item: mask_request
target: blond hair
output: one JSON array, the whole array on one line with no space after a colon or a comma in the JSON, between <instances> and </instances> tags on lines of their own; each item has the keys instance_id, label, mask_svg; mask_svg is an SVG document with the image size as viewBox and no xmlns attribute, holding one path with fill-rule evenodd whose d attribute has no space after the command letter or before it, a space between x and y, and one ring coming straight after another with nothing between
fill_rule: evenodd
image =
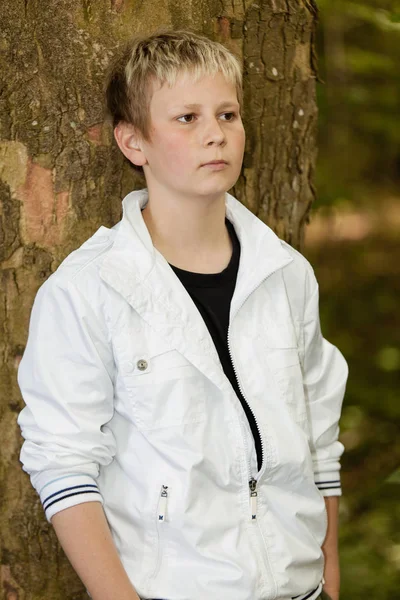
<instances>
[{"instance_id":1,"label":"blond hair","mask_svg":"<svg viewBox=\"0 0 400 600\"><path fill-rule=\"evenodd\" d=\"M186 72L191 74L196 82L203 75L223 74L225 78L236 86L238 101L242 107L242 70L238 59L223 45L188 30L175 30L159 29L150 35L137 35L127 43L124 49L112 66L107 79L106 98L108 113L112 118L114 127L122 121L132 124L143 139L149 142L150 136L149 108L151 97L152 85L154 81L172 86L179 75Z\"/></svg>"}]
</instances>

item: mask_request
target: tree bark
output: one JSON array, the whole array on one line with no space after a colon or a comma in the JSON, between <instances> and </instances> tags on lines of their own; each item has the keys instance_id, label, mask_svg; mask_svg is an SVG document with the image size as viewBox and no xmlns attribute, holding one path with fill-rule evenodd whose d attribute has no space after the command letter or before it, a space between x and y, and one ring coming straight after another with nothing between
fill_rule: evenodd
<instances>
[{"instance_id":1,"label":"tree bark","mask_svg":"<svg viewBox=\"0 0 400 600\"><path fill-rule=\"evenodd\" d=\"M301 248L304 225L314 196L313 175L316 156L316 79L314 41L317 13L314 0L229 0L147 0L16 0L0 4L0 68L2 75L0 93L0 257L2 284L0 294L1 353L0 376L0 441L0 546L2 597L7 600L83 600L87 596L60 549L53 532L45 520L41 505L18 461L21 440L16 418L23 405L16 379L16 371L26 343L30 311L37 289L67 254L84 242L100 225L111 226L120 219L122 197L131 189L144 186L142 180L127 164L113 142L110 126L104 123L103 104L104 71L121 43L135 32L151 31L159 26L188 27L225 44L242 58L244 67L244 121L247 137L243 171L232 193L291 244Z\"/></svg>"}]
</instances>

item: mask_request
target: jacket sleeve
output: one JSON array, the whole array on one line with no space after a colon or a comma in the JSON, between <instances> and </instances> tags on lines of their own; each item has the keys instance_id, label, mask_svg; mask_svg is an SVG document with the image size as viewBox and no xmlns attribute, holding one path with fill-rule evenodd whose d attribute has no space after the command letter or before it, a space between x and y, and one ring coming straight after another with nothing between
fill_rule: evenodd
<instances>
[{"instance_id":1,"label":"jacket sleeve","mask_svg":"<svg viewBox=\"0 0 400 600\"><path fill-rule=\"evenodd\" d=\"M23 468L30 476L32 484L40 496L48 522L55 513L79 503L103 500L96 481L100 466L110 464L115 453L115 440L107 424L113 416L113 367L112 352L108 341L106 328L74 285L73 280L61 283L54 274L40 288L35 299L30 319L28 342L18 370L18 383L26 405L19 415L18 421L24 440L20 456Z\"/></svg>"},{"instance_id":2,"label":"jacket sleeve","mask_svg":"<svg viewBox=\"0 0 400 600\"><path fill-rule=\"evenodd\" d=\"M312 269L310 269L307 288L308 289L303 326L303 365L304 387L307 407L314 475L316 484L324 496L341 495L340 472L340 458L344 450L343 444L338 440L339 432L339 421L348 373L347 363L338 349L323 338L320 327L319 310L319 298L318 285Z\"/></svg>"}]
</instances>

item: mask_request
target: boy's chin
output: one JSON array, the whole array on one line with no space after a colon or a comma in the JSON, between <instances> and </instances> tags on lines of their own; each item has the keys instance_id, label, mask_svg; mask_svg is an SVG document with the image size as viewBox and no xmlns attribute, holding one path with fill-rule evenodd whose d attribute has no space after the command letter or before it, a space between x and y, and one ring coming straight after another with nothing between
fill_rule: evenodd
<instances>
[{"instance_id":1,"label":"boy's chin","mask_svg":"<svg viewBox=\"0 0 400 600\"><path fill-rule=\"evenodd\" d=\"M227 185L215 186L213 187L209 186L208 188L200 189L193 190L193 194L198 196L202 196L205 198L215 197L219 197L223 195L227 192L232 188L234 184L232 184L228 187Z\"/></svg>"},{"instance_id":2,"label":"boy's chin","mask_svg":"<svg viewBox=\"0 0 400 600\"><path fill-rule=\"evenodd\" d=\"M219 180L201 182L203 183L193 189L194 193L202 195L208 195L221 194L226 192L234 186L238 178L233 179L232 177L226 177Z\"/></svg>"}]
</instances>

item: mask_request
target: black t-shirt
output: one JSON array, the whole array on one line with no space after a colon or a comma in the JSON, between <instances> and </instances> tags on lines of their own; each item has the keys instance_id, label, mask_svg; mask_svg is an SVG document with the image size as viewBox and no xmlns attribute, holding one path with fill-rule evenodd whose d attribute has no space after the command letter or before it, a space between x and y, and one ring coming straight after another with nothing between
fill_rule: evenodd
<instances>
[{"instance_id":1,"label":"black t-shirt","mask_svg":"<svg viewBox=\"0 0 400 600\"><path fill-rule=\"evenodd\" d=\"M261 442L257 426L252 412L240 391L229 353L227 339L231 301L235 287L239 264L240 254L240 244L232 223L226 218L226 225L231 238L233 249L231 260L228 265L222 272L213 274L194 273L170 265L188 292L203 318L207 326L216 348L224 371L231 383L243 407L248 418L255 442L259 470L261 466L262 457L261 448Z\"/></svg>"}]
</instances>

